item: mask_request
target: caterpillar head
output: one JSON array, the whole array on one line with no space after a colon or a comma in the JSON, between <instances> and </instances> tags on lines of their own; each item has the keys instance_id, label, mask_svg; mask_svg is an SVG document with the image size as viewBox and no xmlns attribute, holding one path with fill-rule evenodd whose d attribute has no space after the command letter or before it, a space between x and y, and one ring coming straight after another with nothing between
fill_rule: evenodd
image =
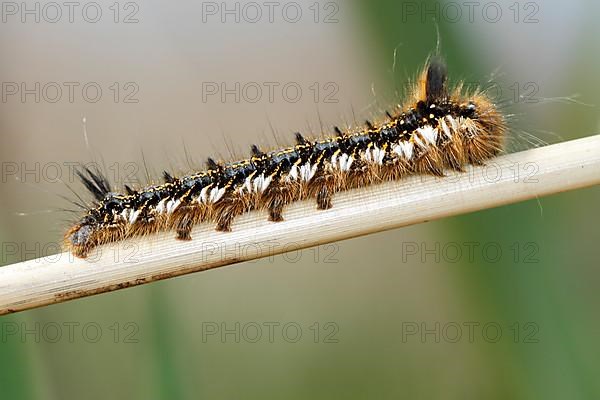
<instances>
[{"instance_id":1,"label":"caterpillar head","mask_svg":"<svg viewBox=\"0 0 600 400\"><path fill-rule=\"evenodd\" d=\"M90 215L88 215L80 220L80 221L67 231L64 237L64 246L75 255L79 257L86 257L89 251L95 246L98 241L97 237L99 230L97 221Z\"/></svg>"},{"instance_id":2,"label":"caterpillar head","mask_svg":"<svg viewBox=\"0 0 600 400\"><path fill-rule=\"evenodd\" d=\"M106 207L106 204L110 204L110 200L112 196L110 185L104 175L97 170L93 171L89 167L84 167L80 170L76 170L76 173L86 188L93 196L97 202L94 206L89 208L87 213L65 233L63 241L64 246L75 255L79 257L86 257L89 251L98 244L101 240L103 234L101 216L98 212L98 207Z\"/></svg>"}]
</instances>

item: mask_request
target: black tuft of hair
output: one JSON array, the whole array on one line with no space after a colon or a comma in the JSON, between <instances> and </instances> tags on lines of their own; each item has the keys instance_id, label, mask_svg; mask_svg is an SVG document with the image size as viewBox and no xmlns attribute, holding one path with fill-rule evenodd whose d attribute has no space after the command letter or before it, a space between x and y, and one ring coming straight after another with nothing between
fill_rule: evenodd
<instances>
[{"instance_id":1,"label":"black tuft of hair","mask_svg":"<svg viewBox=\"0 0 600 400\"><path fill-rule=\"evenodd\" d=\"M429 62L426 77L426 97L427 103L431 104L447 98L447 67L445 61L439 56L434 56Z\"/></svg>"},{"instance_id":2,"label":"black tuft of hair","mask_svg":"<svg viewBox=\"0 0 600 400\"><path fill-rule=\"evenodd\" d=\"M111 192L111 188L109 183L106 177L97 169L94 171L91 170L86 166L82 167L83 172L78 169L75 171L79 178L87 189L93 195L96 200L100 201L105 198L105 196Z\"/></svg>"},{"instance_id":3,"label":"black tuft of hair","mask_svg":"<svg viewBox=\"0 0 600 400\"><path fill-rule=\"evenodd\" d=\"M251 152L253 157L261 157L265 155L265 153L259 149L260 148L256 145L252 145L251 148Z\"/></svg>"},{"instance_id":4,"label":"black tuft of hair","mask_svg":"<svg viewBox=\"0 0 600 400\"><path fill-rule=\"evenodd\" d=\"M165 183L170 183L174 182L175 179L174 178L170 173L165 170L162 175Z\"/></svg>"},{"instance_id":5,"label":"black tuft of hair","mask_svg":"<svg viewBox=\"0 0 600 400\"><path fill-rule=\"evenodd\" d=\"M297 132L293 135L295 135L295 139L297 144L299 145L303 145L303 144L307 143L307 141L300 132Z\"/></svg>"},{"instance_id":6,"label":"black tuft of hair","mask_svg":"<svg viewBox=\"0 0 600 400\"><path fill-rule=\"evenodd\" d=\"M134 189L129 186L130 185L125 184L124 187L127 195L132 195L137 193Z\"/></svg>"},{"instance_id":7,"label":"black tuft of hair","mask_svg":"<svg viewBox=\"0 0 600 400\"><path fill-rule=\"evenodd\" d=\"M213 170L219 169L219 166L214 159L209 157L206 162L206 165L208 169Z\"/></svg>"}]
</instances>

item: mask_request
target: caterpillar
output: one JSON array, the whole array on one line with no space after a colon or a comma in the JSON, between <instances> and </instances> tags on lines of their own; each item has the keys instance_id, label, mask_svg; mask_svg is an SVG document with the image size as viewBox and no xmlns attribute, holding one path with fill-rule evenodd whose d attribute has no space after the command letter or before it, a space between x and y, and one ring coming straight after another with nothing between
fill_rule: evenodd
<instances>
[{"instance_id":1,"label":"caterpillar","mask_svg":"<svg viewBox=\"0 0 600 400\"><path fill-rule=\"evenodd\" d=\"M366 121L366 126L344 132L336 127L332 136L313 140L299 133L295 133L295 144L288 147L266 151L253 144L250 157L239 161L219 162L209 158L205 170L178 177L164 171L163 183L136 189L126 185L122 193L114 192L105 176L97 170L82 168L77 171L78 177L95 200L84 214L64 235L64 246L76 256L84 258L98 245L160 231L173 230L179 240L191 240L191 229L197 223L214 222L218 231L229 231L235 217L252 210L267 210L269 221L282 221L285 207L292 202L314 198L318 210L332 208L332 195L340 191L363 187L389 180L397 180L411 174L431 174L442 177L447 169L462 171L466 164L479 165L502 151L507 129L505 118L494 103L480 90L465 90L462 83L449 87L446 63L439 55L429 56L416 81L409 86L409 97L381 122Z\"/></svg>"}]
</instances>

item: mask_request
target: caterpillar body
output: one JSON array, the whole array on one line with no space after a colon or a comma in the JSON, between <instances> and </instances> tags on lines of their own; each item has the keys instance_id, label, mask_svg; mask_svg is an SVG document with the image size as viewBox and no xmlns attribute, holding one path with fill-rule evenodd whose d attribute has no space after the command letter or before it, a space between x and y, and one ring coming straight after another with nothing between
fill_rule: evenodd
<instances>
[{"instance_id":1,"label":"caterpillar body","mask_svg":"<svg viewBox=\"0 0 600 400\"><path fill-rule=\"evenodd\" d=\"M108 181L100 172L84 168L76 173L95 200L82 217L64 235L64 246L78 257L85 257L97 245L165 230L174 230L179 240L191 240L191 229L195 224L212 221L220 231L229 231L236 216L255 209L267 209L270 221L282 221L285 206L292 202L310 198L316 199L317 209L332 208L332 195L340 191L363 187L388 180L396 180L411 174L431 174L443 176L446 169L461 171L466 164L481 164L498 154L502 149L507 129L505 119L494 103L477 89L467 94L460 83L451 89L447 82L447 67L439 55L428 59L419 77L410 89L410 97L393 113L388 112L385 120L379 123L367 122L365 127L345 132L336 127L334 136L322 139L310 140L299 133L295 134L296 145L265 152L253 145L250 158L226 163L208 159L207 169L178 178L165 171L163 175L164 183L136 189L126 186L123 193L114 193Z\"/></svg>"}]
</instances>

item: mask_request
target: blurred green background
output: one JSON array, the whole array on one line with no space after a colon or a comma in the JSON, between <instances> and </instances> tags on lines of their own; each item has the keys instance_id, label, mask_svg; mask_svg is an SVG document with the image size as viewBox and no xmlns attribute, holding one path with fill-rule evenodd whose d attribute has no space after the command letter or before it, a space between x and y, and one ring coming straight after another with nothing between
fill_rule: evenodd
<instances>
[{"instance_id":1,"label":"blurred green background","mask_svg":"<svg viewBox=\"0 0 600 400\"><path fill-rule=\"evenodd\" d=\"M598 247L600 188L590 188L388 232L111 293L0 318L0 395L2 399L139 398L438 398L591 399L600 397L599 368L600 346ZM532 147L522 130L550 143L591 135L598 131L599 5L591 0L499 3L478 2L470 15L467 2L388 1L298 3L304 14L297 23L275 14L273 23L242 12L239 23L206 9L221 3L182 2L176 5L158 2L118 3L118 19L109 3L99 3L104 13L98 24L76 17L74 22L23 21L4 10L0 39L3 82L98 82L105 94L96 104L76 95L74 101L7 97L2 104L0 155L4 167L0 188L1 265L39 256L59 239L67 215L43 210L65 205L54 193L69 195L68 189L41 173L45 164L89 160L82 133L83 117L94 154L123 173L125 163L140 161L140 148L156 170L182 160L182 142L197 161L233 143L240 154L254 141L273 143L270 125L283 138L296 129L319 131L319 118L327 129L334 124L371 117L400 98L395 92L436 46L436 19L452 77L483 83L497 67L501 98L514 100L516 87L523 96L506 109L515 115L510 148ZM305 90L301 101L220 101L201 97L202 82L296 82ZM135 82L137 103L127 103L109 87ZM7 165L33 169L38 162L42 167L22 183L6 172ZM315 82L322 91L330 81L337 90L332 104L309 89ZM577 102L559 100L578 93ZM138 23L122 23L128 15Z\"/></svg>"}]
</instances>

